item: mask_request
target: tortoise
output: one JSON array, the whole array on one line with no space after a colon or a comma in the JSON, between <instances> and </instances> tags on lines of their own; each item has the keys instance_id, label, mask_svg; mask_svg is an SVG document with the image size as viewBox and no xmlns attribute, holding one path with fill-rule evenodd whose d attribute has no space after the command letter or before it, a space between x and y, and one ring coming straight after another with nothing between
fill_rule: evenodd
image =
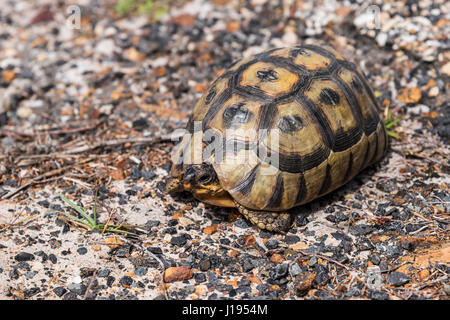
<instances>
[{"instance_id":1,"label":"tortoise","mask_svg":"<svg viewBox=\"0 0 450 320\"><path fill-rule=\"evenodd\" d=\"M172 167L166 190L171 193L189 191L199 200L211 205L236 208L246 218L261 229L284 233L290 228L292 214L287 210L307 203L336 189L350 180L365 168L381 159L387 148L388 141L385 126L378 113L379 106L365 76L355 64L346 60L333 48L327 44L320 44L271 49L235 62L212 83L195 106L186 128L186 133L181 142L176 145L172 154Z\"/></svg>"}]
</instances>

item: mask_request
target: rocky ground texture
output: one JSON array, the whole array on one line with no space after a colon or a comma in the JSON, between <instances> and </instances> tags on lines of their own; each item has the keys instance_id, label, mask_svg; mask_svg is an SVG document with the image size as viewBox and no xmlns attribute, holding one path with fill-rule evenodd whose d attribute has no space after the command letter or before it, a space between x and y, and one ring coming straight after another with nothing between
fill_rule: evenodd
<instances>
[{"instance_id":1,"label":"rocky ground texture","mask_svg":"<svg viewBox=\"0 0 450 320\"><path fill-rule=\"evenodd\" d=\"M358 1L314 1L228 0L171 2L168 13L155 22L150 15L120 14L114 11L115 1L5 1L0 8L0 295L1 299L448 299L450 294L449 273L450 249L448 228L450 207L449 178L450 108L449 104L450 72L450 3L446 1L391 1L381 4ZM273 47L313 43L324 40L363 69L374 89L384 116L402 117L391 129L399 137L391 138L389 152L379 164L367 169L347 185L321 199L295 210L295 223L286 236L258 230L239 217L234 210L207 206L184 194L176 199L164 192L173 144L167 134L185 126L190 111L209 83L236 59ZM66 216L77 213L58 194L62 194L91 214L96 203L99 223L133 225L133 235L110 232L89 231ZM80 28L71 28L69 5L81 8Z\"/></svg>"}]
</instances>

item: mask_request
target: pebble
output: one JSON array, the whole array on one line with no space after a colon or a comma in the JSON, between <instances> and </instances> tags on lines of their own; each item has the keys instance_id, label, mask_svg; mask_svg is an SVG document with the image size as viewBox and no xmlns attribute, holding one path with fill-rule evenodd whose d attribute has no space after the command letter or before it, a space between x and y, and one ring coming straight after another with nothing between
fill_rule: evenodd
<instances>
[{"instance_id":1,"label":"pebble","mask_svg":"<svg viewBox=\"0 0 450 320\"><path fill-rule=\"evenodd\" d=\"M23 118L21 119L26 119L32 115L33 114L33 110L29 107L21 106L23 107L19 107L16 112L18 117Z\"/></svg>"},{"instance_id":2,"label":"pebble","mask_svg":"<svg viewBox=\"0 0 450 320\"><path fill-rule=\"evenodd\" d=\"M265 244L265 245L267 248L272 250L278 248L278 241L274 239L269 239Z\"/></svg>"},{"instance_id":3,"label":"pebble","mask_svg":"<svg viewBox=\"0 0 450 320\"><path fill-rule=\"evenodd\" d=\"M389 298L389 294L385 291L371 290L369 294L370 299L377 300L388 300Z\"/></svg>"},{"instance_id":4,"label":"pebble","mask_svg":"<svg viewBox=\"0 0 450 320\"><path fill-rule=\"evenodd\" d=\"M123 276L119 281L120 284L126 286L131 286L133 283L133 279L129 276Z\"/></svg>"},{"instance_id":5,"label":"pebble","mask_svg":"<svg viewBox=\"0 0 450 320\"><path fill-rule=\"evenodd\" d=\"M142 276L146 275L148 271L147 268L140 266L136 268L134 272L137 276Z\"/></svg>"},{"instance_id":6,"label":"pebble","mask_svg":"<svg viewBox=\"0 0 450 320\"><path fill-rule=\"evenodd\" d=\"M98 272L97 276L100 277L108 277L110 273L110 270L107 268L103 268L105 269L100 269Z\"/></svg>"},{"instance_id":7,"label":"pebble","mask_svg":"<svg viewBox=\"0 0 450 320\"><path fill-rule=\"evenodd\" d=\"M201 271L206 271L210 269L211 265L211 263L209 259L205 259L200 261L199 266Z\"/></svg>"},{"instance_id":8,"label":"pebble","mask_svg":"<svg viewBox=\"0 0 450 320\"><path fill-rule=\"evenodd\" d=\"M53 289L53 292L59 297L63 296L67 291L65 288L61 287L57 287Z\"/></svg>"},{"instance_id":9,"label":"pebble","mask_svg":"<svg viewBox=\"0 0 450 320\"><path fill-rule=\"evenodd\" d=\"M81 283L70 283L67 287L68 290L78 295L84 295L86 291L87 287Z\"/></svg>"},{"instance_id":10,"label":"pebble","mask_svg":"<svg viewBox=\"0 0 450 320\"><path fill-rule=\"evenodd\" d=\"M30 261L35 259L34 255L30 253L25 252L21 252L14 257L16 261Z\"/></svg>"},{"instance_id":11,"label":"pebble","mask_svg":"<svg viewBox=\"0 0 450 320\"><path fill-rule=\"evenodd\" d=\"M391 285L395 287L398 287L403 285L409 282L410 280L410 278L405 274L401 272L391 272L387 278L387 282Z\"/></svg>"},{"instance_id":12,"label":"pebble","mask_svg":"<svg viewBox=\"0 0 450 320\"><path fill-rule=\"evenodd\" d=\"M283 263L275 266L270 272L270 278L274 280L277 280L282 278L286 276L288 272L289 267L287 263Z\"/></svg>"},{"instance_id":13,"label":"pebble","mask_svg":"<svg viewBox=\"0 0 450 320\"><path fill-rule=\"evenodd\" d=\"M191 269L189 267L185 266L181 266L179 267L170 267L165 270L164 275L164 280L167 284L168 283L185 280L190 279L193 277L193 273Z\"/></svg>"},{"instance_id":14,"label":"pebble","mask_svg":"<svg viewBox=\"0 0 450 320\"><path fill-rule=\"evenodd\" d=\"M304 296L313 288L316 276L316 275L310 272L306 272L298 275L294 280L294 286L295 294L300 297Z\"/></svg>"},{"instance_id":15,"label":"pebble","mask_svg":"<svg viewBox=\"0 0 450 320\"><path fill-rule=\"evenodd\" d=\"M444 292L449 296L450 296L450 286L449 284L445 284L443 288Z\"/></svg>"},{"instance_id":16,"label":"pebble","mask_svg":"<svg viewBox=\"0 0 450 320\"><path fill-rule=\"evenodd\" d=\"M184 246L187 242L187 240L184 235L180 235L182 236L175 236L170 239L171 244L179 246Z\"/></svg>"},{"instance_id":17,"label":"pebble","mask_svg":"<svg viewBox=\"0 0 450 320\"><path fill-rule=\"evenodd\" d=\"M78 254L83 255L85 255L87 253L87 249L83 247L77 249Z\"/></svg>"},{"instance_id":18,"label":"pebble","mask_svg":"<svg viewBox=\"0 0 450 320\"><path fill-rule=\"evenodd\" d=\"M206 275L203 273L195 273L193 277L194 277L194 279L197 283L201 283L206 281Z\"/></svg>"}]
</instances>

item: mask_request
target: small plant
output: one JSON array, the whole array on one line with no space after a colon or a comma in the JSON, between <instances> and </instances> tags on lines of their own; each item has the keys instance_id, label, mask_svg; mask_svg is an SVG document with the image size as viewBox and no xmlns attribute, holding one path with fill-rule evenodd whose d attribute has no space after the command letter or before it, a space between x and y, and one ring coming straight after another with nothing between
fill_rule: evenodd
<instances>
[{"instance_id":1,"label":"small plant","mask_svg":"<svg viewBox=\"0 0 450 320\"><path fill-rule=\"evenodd\" d=\"M122 229L128 229L133 228L133 226L123 225L116 225L97 223L97 194L96 192L95 197L93 211L93 218L88 214L80 207L62 195L58 193L59 197L65 202L73 209L81 215L85 219L81 219L75 216L68 213L64 213L65 216L70 219L90 230L95 229L101 232L109 232L127 234L132 235L135 234Z\"/></svg>"},{"instance_id":2,"label":"small plant","mask_svg":"<svg viewBox=\"0 0 450 320\"><path fill-rule=\"evenodd\" d=\"M402 118L401 116L398 117L394 119L392 119L392 116L390 108L388 107L387 109L385 122L385 126L387 130L387 134L392 137L396 139L401 139L400 135L389 129L398 123Z\"/></svg>"},{"instance_id":3,"label":"small plant","mask_svg":"<svg viewBox=\"0 0 450 320\"><path fill-rule=\"evenodd\" d=\"M153 0L118 0L118 1L115 7L115 11L120 14L127 14L131 13L144 14L150 14L154 20L158 20L168 14L172 0L159 0L161 1Z\"/></svg>"}]
</instances>

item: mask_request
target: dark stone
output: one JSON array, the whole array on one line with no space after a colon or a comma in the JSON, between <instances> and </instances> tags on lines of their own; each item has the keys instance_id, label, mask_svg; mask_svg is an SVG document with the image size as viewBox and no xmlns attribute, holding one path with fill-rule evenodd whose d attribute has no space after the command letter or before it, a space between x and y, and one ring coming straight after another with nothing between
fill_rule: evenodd
<instances>
[{"instance_id":1,"label":"dark stone","mask_svg":"<svg viewBox=\"0 0 450 320\"><path fill-rule=\"evenodd\" d=\"M274 249L278 248L278 241L274 239L272 239L268 240L265 244L265 246L269 249Z\"/></svg>"},{"instance_id":2,"label":"dark stone","mask_svg":"<svg viewBox=\"0 0 450 320\"><path fill-rule=\"evenodd\" d=\"M364 224L360 224L358 225L350 226L349 228L349 232L353 235L357 236L361 236L369 234L374 231L375 231L375 227Z\"/></svg>"},{"instance_id":3,"label":"dark stone","mask_svg":"<svg viewBox=\"0 0 450 320\"><path fill-rule=\"evenodd\" d=\"M147 250L148 250L154 254L161 254L163 253L161 248L157 247L148 247Z\"/></svg>"},{"instance_id":4,"label":"dark stone","mask_svg":"<svg viewBox=\"0 0 450 320\"><path fill-rule=\"evenodd\" d=\"M77 250L78 254L83 255L87 253L87 249L84 247L79 248Z\"/></svg>"},{"instance_id":5,"label":"dark stone","mask_svg":"<svg viewBox=\"0 0 450 320\"><path fill-rule=\"evenodd\" d=\"M96 275L99 277L108 277L109 273L110 275L110 270L107 268L99 270L98 274Z\"/></svg>"},{"instance_id":6,"label":"dark stone","mask_svg":"<svg viewBox=\"0 0 450 320\"><path fill-rule=\"evenodd\" d=\"M140 266L136 268L134 272L137 276L142 276L146 275L148 270L147 269L147 268Z\"/></svg>"},{"instance_id":7,"label":"dark stone","mask_svg":"<svg viewBox=\"0 0 450 320\"><path fill-rule=\"evenodd\" d=\"M44 252L41 250L34 253L34 254L41 257L42 260L41 260L43 263L47 261L48 259L48 255Z\"/></svg>"},{"instance_id":8,"label":"dark stone","mask_svg":"<svg viewBox=\"0 0 450 320\"><path fill-rule=\"evenodd\" d=\"M132 278L128 276L125 276L121 278L119 282L122 285L131 286L132 282L133 284L133 280Z\"/></svg>"},{"instance_id":9,"label":"dark stone","mask_svg":"<svg viewBox=\"0 0 450 320\"><path fill-rule=\"evenodd\" d=\"M206 271L210 269L211 265L211 261L209 259L205 259L200 261L199 266L201 271Z\"/></svg>"},{"instance_id":10,"label":"dark stone","mask_svg":"<svg viewBox=\"0 0 450 320\"><path fill-rule=\"evenodd\" d=\"M286 236L285 237L283 240L285 243L290 244L294 244L300 241L300 238L298 236L292 235L293 236L290 235Z\"/></svg>"},{"instance_id":11,"label":"dark stone","mask_svg":"<svg viewBox=\"0 0 450 320\"><path fill-rule=\"evenodd\" d=\"M349 242L353 241L352 240L352 238L344 234L338 232L334 232L330 234L337 240L341 240Z\"/></svg>"},{"instance_id":12,"label":"dark stone","mask_svg":"<svg viewBox=\"0 0 450 320\"><path fill-rule=\"evenodd\" d=\"M255 267L247 258L242 265L244 273L245 272L249 272Z\"/></svg>"},{"instance_id":13,"label":"dark stone","mask_svg":"<svg viewBox=\"0 0 450 320\"><path fill-rule=\"evenodd\" d=\"M246 220L242 219L237 219L239 220L235 221L234 225L240 228L247 229L245 228L249 228L249 226Z\"/></svg>"},{"instance_id":14,"label":"dark stone","mask_svg":"<svg viewBox=\"0 0 450 320\"><path fill-rule=\"evenodd\" d=\"M72 292L68 292L64 295L63 300L78 300L77 295L76 293Z\"/></svg>"},{"instance_id":15,"label":"dark stone","mask_svg":"<svg viewBox=\"0 0 450 320\"><path fill-rule=\"evenodd\" d=\"M171 244L179 246L183 246L185 245L187 241L185 236L183 235L179 236L176 236L171 238L170 243L171 241Z\"/></svg>"},{"instance_id":16,"label":"dark stone","mask_svg":"<svg viewBox=\"0 0 450 320\"><path fill-rule=\"evenodd\" d=\"M295 222L298 227L301 227L307 225L309 222L307 215L303 214L296 214L295 217Z\"/></svg>"},{"instance_id":17,"label":"dark stone","mask_svg":"<svg viewBox=\"0 0 450 320\"><path fill-rule=\"evenodd\" d=\"M67 286L68 290L78 295L84 295L87 289L88 288L84 285L80 283L72 283Z\"/></svg>"},{"instance_id":18,"label":"dark stone","mask_svg":"<svg viewBox=\"0 0 450 320\"><path fill-rule=\"evenodd\" d=\"M206 281L206 275L203 273L195 273L194 275L194 279L197 283L201 283Z\"/></svg>"},{"instance_id":19,"label":"dark stone","mask_svg":"<svg viewBox=\"0 0 450 320\"><path fill-rule=\"evenodd\" d=\"M372 254L368 256L369 260L375 265L379 265L381 261L381 259L379 255L375 254Z\"/></svg>"},{"instance_id":20,"label":"dark stone","mask_svg":"<svg viewBox=\"0 0 450 320\"><path fill-rule=\"evenodd\" d=\"M48 256L50 261L54 264L58 263L57 262L57 257L53 254L49 254L49 256Z\"/></svg>"},{"instance_id":21,"label":"dark stone","mask_svg":"<svg viewBox=\"0 0 450 320\"><path fill-rule=\"evenodd\" d=\"M283 263L275 266L269 273L270 278L273 280L277 280L282 278L286 276L288 272L289 266L287 263Z\"/></svg>"},{"instance_id":22,"label":"dark stone","mask_svg":"<svg viewBox=\"0 0 450 320\"><path fill-rule=\"evenodd\" d=\"M57 287L53 289L53 292L59 297L63 296L67 291L65 288L61 287Z\"/></svg>"},{"instance_id":23,"label":"dark stone","mask_svg":"<svg viewBox=\"0 0 450 320\"><path fill-rule=\"evenodd\" d=\"M388 275L387 280L387 282L391 285L397 287L401 286L409 282L410 280L410 278L405 274L401 272L392 272Z\"/></svg>"},{"instance_id":24,"label":"dark stone","mask_svg":"<svg viewBox=\"0 0 450 320\"><path fill-rule=\"evenodd\" d=\"M111 287L115 280L115 277L112 276L108 276L107 279L107 286L110 287Z\"/></svg>"},{"instance_id":25,"label":"dark stone","mask_svg":"<svg viewBox=\"0 0 450 320\"><path fill-rule=\"evenodd\" d=\"M389 296L387 292L385 291L372 290L369 294L370 299L377 300L388 300L389 298Z\"/></svg>"},{"instance_id":26,"label":"dark stone","mask_svg":"<svg viewBox=\"0 0 450 320\"><path fill-rule=\"evenodd\" d=\"M46 207L44 208L49 208L50 204L47 200L44 200L36 202L41 206Z\"/></svg>"},{"instance_id":27,"label":"dark stone","mask_svg":"<svg viewBox=\"0 0 450 320\"><path fill-rule=\"evenodd\" d=\"M137 131L147 128L149 126L148 121L144 118L140 118L138 119L133 121L132 125L134 129L139 130Z\"/></svg>"},{"instance_id":28,"label":"dark stone","mask_svg":"<svg viewBox=\"0 0 450 320\"><path fill-rule=\"evenodd\" d=\"M314 280L314 282L318 284L319 285L325 285L328 281L329 280L328 269L323 266L319 264L316 264L315 266L315 270L316 276Z\"/></svg>"},{"instance_id":29,"label":"dark stone","mask_svg":"<svg viewBox=\"0 0 450 320\"><path fill-rule=\"evenodd\" d=\"M336 214L336 219L340 221L347 221L349 218L349 216L340 211L339 210Z\"/></svg>"},{"instance_id":30,"label":"dark stone","mask_svg":"<svg viewBox=\"0 0 450 320\"><path fill-rule=\"evenodd\" d=\"M30 261L35 259L33 258L35 258L33 254L25 252L21 252L15 256L15 260L18 261Z\"/></svg>"},{"instance_id":31,"label":"dark stone","mask_svg":"<svg viewBox=\"0 0 450 320\"><path fill-rule=\"evenodd\" d=\"M81 278L84 278L93 276L95 272L95 268L83 267L81 268L80 269L80 274Z\"/></svg>"}]
</instances>

